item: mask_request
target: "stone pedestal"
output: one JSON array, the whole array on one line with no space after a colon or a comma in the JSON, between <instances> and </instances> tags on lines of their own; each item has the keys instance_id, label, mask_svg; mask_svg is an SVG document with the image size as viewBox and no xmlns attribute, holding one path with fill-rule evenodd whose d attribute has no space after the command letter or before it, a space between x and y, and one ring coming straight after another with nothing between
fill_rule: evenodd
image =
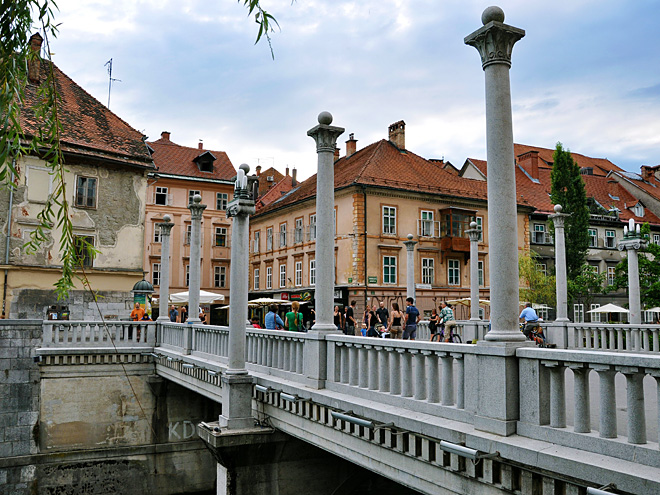
<instances>
[{"instance_id":1,"label":"stone pedestal","mask_svg":"<svg viewBox=\"0 0 660 495\"><path fill-rule=\"evenodd\" d=\"M192 204L187 205L191 212L191 231L190 248L189 271L189 283L188 290L189 294L188 309L188 318L187 323L191 325L200 322L199 313L199 301L201 266L201 223L203 212L208 206L201 204L201 195L194 195Z\"/></svg>"},{"instance_id":2,"label":"stone pedestal","mask_svg":"<svg viewBox=\"0 0 660 495\"><path fill-rule=\"evenodd\" d=\"M170 273L171 260L170 259L170 249L171 231L174 225L171 221L170 215L164 215L162 223L157 223L157 227L160 229L161 241L161 265L160 278L159 301L159 316L157 321L162 322L169 322L169 295Z\"/></svg>"},{"instance_id":3,"label":"stone pedestal","mask_svg":"<svg viewBox=\"0 0 660 495\"><path fill-rule=\"evenodd\" d=\"M466 37L464 41L479 51L485 73L487 137L489 244L491 302L491 330L485 338L491 341L524 341L525 337L518 329L519 289L516 189L515 176L509 72L513 45L526 34L523 30L504 24L504 12L498 7L487 7L482 16L483 27Z\"/></svg>"},{"instance_id":4,"label":"stone pedestal","mask_svg":"<svg viewBox=\"0 0 660 495\"><path fill-rule=\"evenodd\" d=\"M415 277L414 248L418 241L413 241L413 235L408 233L407 239L409 240L403 242L406 248L406 259L407 263L406 268L406 298L410 297L416 301L415 284Z\"/></svg>"}]
</instances>

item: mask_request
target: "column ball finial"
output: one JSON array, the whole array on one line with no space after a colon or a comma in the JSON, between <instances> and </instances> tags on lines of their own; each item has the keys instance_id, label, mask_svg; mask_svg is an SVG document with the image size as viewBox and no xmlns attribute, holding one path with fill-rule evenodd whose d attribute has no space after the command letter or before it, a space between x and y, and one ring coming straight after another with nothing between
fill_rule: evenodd
<instances>
[{"instance_id":1,"label":"column ball finial","mask_svg":"<svg viewBox=\"0 0 660 495\"><path fill-rule=\"evenodd\" d=\"M248 173L250 170L250 168L248 164L244 163L240 165L239 168L240 169L244 171L245 175L248 175Z\"/></svg>"},{"instance_id":2,"label":"column ball finial","mask_svg":"<svg viewBox=\"0 0 660 495\"><path fill-rule=\"evenodd\" d=\"M333 122L333 117L330 112L326 111L322 111L318 116L318 120L319 124L325 125L329 125Z\"/></svg>"},{"instance_id":3,"label":"column ball finial","mask_svg":"<svg viewBox=\"0 0 660 495\"><path fill-rule=\"evenodd\" d=\"M163 217L163 221L166 223L170 223L171 221L171 216L169 214L165 214Z\"/></svg>"},{"instance_id":4,"label":"column ball finial","mask_svg":"<svg viewBox=\"0 0 660 495\"><path fill-rule=\"evenodd\" d=\"M563 209L563 207L559 204L558 204L554 206L554 209L555 213L561 213Z\"/></svg>"},{"instance_id":5,"label":"column ball finial","mask_svg":"<svg viewBox=\"0 0 660 495\"><path fill-rule=\"evenodd\" d=\"M202 203L201 202L202 198L201 195L197 194L195 194L193 198L193 202L196 204Z\"/></svg>"},{"instance_id":6,"label":"column ball finial","mask_svg":"<svg viewBox=\"0 0 660 495\"><path fill-rule=\"evenodd\" d=\"M470 229L475 229L479 226L478 225L475 221L471 221L473 222L470 222Z\"/></svg>"},{"instance_id":7,"label":"column ball finial","mask_svg":"<svg viewBox=\"0 0 660 495\"><path fill-rule=\"evenodd\" d=\"M504 22L505 16L504 11L500 7L496 6L489 6L483 11L481 19L484 26L485 25L492 21L496 21L502 23Z\"/></svg>"},{"instance_id":8,"label":"column ball finial","mask_svg":"<svg viewBox=\"0 0 660 495\"><path fill-rule=\"evenodd\" d=\"M413 238L413 234L408 234L407 236L408 240L412 240Z\"/></svg>"}]
</instances>

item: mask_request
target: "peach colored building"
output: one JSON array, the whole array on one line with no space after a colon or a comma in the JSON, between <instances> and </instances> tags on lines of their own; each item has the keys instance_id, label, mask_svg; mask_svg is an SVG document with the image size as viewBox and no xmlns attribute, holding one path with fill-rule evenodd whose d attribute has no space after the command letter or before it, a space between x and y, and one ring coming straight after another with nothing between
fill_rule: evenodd
<instances>
[{"instance_id":1,"label":"peach colored building","mask_svg":"<svg viewBox=\"0 0 660 495\"><path fill-rule=\"evenodd\" d=\"M454 169L441 160L427 160L405 149L405 124L390 127L389 140L381 140L358 151L352 134L347 142L346 155L335 162L335 255L336 259L335 302L344 305L356 299L359 308L384 300L388 306L396 300L403 307L406 291L406 250L403 243L409 233L419 242L415 248L415 276L417 304L421 311L429 311L443 299L469 297L469 263L479 263L481 297L489 298L486 182L458 177ZM313 300L315 283L316 193L316 176L312 176L284 196L263 207L251 218L250 288L252 297L266 296L292 300ZM465 231L473 219L484 229L478 260L469 260L469 243ZM528 246L528 214L533 210L524 203L519 206L519 247Z\"/></svg>"},{"instance_id":2,"label":"peach colored building","mask_svg":"<svg viewBox=\"0 0 660 495\"><path fill-rule=\"evenodd\" d=\"M175 224L171 233L171 268L170 293L186 291L188 286L190 246L191 216L187 206L195 194L202 195L202 204L207 205L202 218L201 275L200 289L223 294L227 303L229 299L229 285L231 222L226 216L227 203L233 198L233 180L236 172L225 152L204 149L201 141L197 148L181 146L171 141L169 132L163 132L159 140L147 143L153 151L152 155L157 171L149 175L146 206L144 267L156 291L153 297L157 297L160 284L161 250L161 238L157 223L162 222L164 214L169 214ZM221 318L221 313L212 310L211 320L218 323Z\"/></svg>"}]
</instances>

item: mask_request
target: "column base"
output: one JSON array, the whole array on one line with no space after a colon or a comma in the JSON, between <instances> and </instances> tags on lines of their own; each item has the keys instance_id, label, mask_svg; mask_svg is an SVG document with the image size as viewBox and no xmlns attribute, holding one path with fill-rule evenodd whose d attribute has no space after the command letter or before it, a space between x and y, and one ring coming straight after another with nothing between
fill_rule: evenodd
<instances>
[{"instance_id":1,"label":"column base","mask_svg":"<svg viewBox=\"0 0 660 495\"><path fill-rule=\"evenodd\" d=\"M242 374L229 374L223 373L221 380L223 389L222 398L222 413L218 419L219 427L221 428L234 430L250 428L254 427L254 419L252 416L252 387L253 379L250 375Z\"/></svg>"},{"instance_id":2,"label":"column base","mask_svg":"<svg viewBox=\"0 0 660 495\"><path fill-rule=\"evenodd\" d=\"M500 330L492 329L484 337L486 341L495 342L525 342L526 338L524 334L518 329L514 330Z\"/></svg>"},{"instance_id":3,"label":"column base","mask_svg":"<svg viewBox=\"0 0 660 495\"><path fill-rule=\"evenodd\" d=\"M332 332L339 333L336 326L332 323L319 323L317 322L312 326L310 330L315 331Z\"/></svg>"},{"instance_id":4,"label":"column base","mask_svg":"<svg viewBox=\"0 0 660 495\"><path fill-rule=\"evenodd\" d=\"M166 315L162 315L157 318L156 322L165 323L169 323L170 321L169 317Z\"/></svg>"}]
</instances>

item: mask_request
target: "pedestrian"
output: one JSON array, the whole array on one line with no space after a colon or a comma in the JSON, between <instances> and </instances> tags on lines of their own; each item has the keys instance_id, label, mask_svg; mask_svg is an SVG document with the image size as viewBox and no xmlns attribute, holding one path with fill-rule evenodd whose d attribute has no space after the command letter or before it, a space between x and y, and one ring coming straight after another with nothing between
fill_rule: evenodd
<instances>
[{"instance_id":1,"label":"pedestrian","mask_svg":"<svg viewBox=\"0 0 660 495\"><path fill-rule=\"evenodd\" d=\"M388 326L390 334L390 339L401 339L403 332L402 327L402 323L403 315L400 310L397 302L392 302L392 311L390 315L390 320Z\"/></svg>"},{"instance_id":2,"label":"pedestrian","mask_svg":"<svg viewBox=\"0 0 660 495\"><path fill-rule=\"evenodd\" d=\"M414 305L414 300L411 296L406 299L406 318L406 325L403 334L403 340L415 340L417 327L417 324L420 318L420 314L418 310Z\"/></svg>"},{"instance_id":3,"label":"pedestrian","mask_svg":"<svg viewBox=\"0 0 660 495\"><path fill-rule=\"evenodd\" d=\"M180 310L180 321L181 323L185 323L187 319L188 315L188 310L187 306L182 306Z\"/></svg>"},{"instance_id":4,"label":"pedestrian","mask_svg":"<svg viewBox=\"0 0 660 495\"><path fill-rule=\"evenodd\" d=\"M130 317L132 321L141 321L145 313L144 309L141 307L140 303L136 302L134 308L131 313Z\"/></svg>"},{"instance_id":5,"label":"pedestrian","mask_svg":"<svg viewBox=\"0 0 660 495\"><path fill-rule=\"evenodd\" d=\"M302 315L299 311L300 306L298 301L293 301L291 311L286 313L285 318L285 328L290 331L295 331L299 332L302 331Z\"/></svg>"},{"instance_id":6,"label":"pedestrian","mask_svg":"<svg viewBox=\"0 0 660 495\"><path fill-rule=\"evenodd\" d=\"M441 304L441 311L439 316L440 320L440 325L442 326L444 334L443 342L450 342L453 330L456 324L454 315L452 307L450 303L443 301Z\"/></svg>"},{"instance_id":7,"label":"pedestrian","mask_svg":"<svg viewBox=\"0 0 660 495\"><path fill-rule=\"evenodd\" d=\"M359 329L357 329L356 321L355 317L356 301L352 300L349 307L347 308L346 315L346 335L358 335Z\"/></svg>"},{"instance_id":8,"label":"pedestrian","mask_svg":"<svg viewBox=\"0 0 660 495\"><path fill-rule=\"evenodd\" d=\"M251 323L253 328L261 329L262 328L259 323L259 318L257 317L252 317L251 319Z\"/></svg>"},{"instance_id":9,"label":"pedestrian","mask_svg":"<svg viewBox=\"0 0 660 495\"><path fill-rule=\"evenodd\" d=\"M432 313L429 322L429 329L431 334L430 341L435 341L439 340L442 327L441 328L440 322L440 318L437 311L435 307L432 309Z\"/></svg>"},{"instance_id":10,"label":"pedestrian","mask_svg":"<svg viewBox=\"0 0 660 495\"><path fill-rule=\"evenodd\" d=\"M520 314L519 319L524 320L525 326L523 332L528 339L534 340L532 333L534 329L538 327L538 316L534 309L533 310L532 304L528 302L525 307Z\"/></svg>"},{"instance_id":11,"label":"pedestrian","mask_svg":"<svg viewBox=\"0 0 660 495\"><path fill-rule=\"evenodd\" d=\"M179 313L177 310L175 305L172 305L169 311L169 318L171 322L176 322L179 315Z\"/></svg>"},{"instance_id":12,"label":"pedestrian","mask_svg":"<svg viewBox=\"0 0 660 495\"><path fill-rule=\"evenodd\" d=\"M340 311L339 306L334 306L334 311L333 320L337 330L342 330L343 326L343 321L342 314Z\"/></svg>"},{"instance_id":13,"label":"pedestrian","mask_svg":"<svg viewBox=\"0 0 660 495\"><path fill-rule=\"evenodd\" d=\"M205 324L206 322L206 316L204 311L202 307L200 305L199 308L199 319L202 324Z\"/></svg>"},{"instance_id":14,"label":"pedestrian","mask_svg":"<svg viewBox=\"0 0 660 495\"><path fill-rule=\"evenodd\" d=\"M379 323L383 326L382 331L386 331L388 326L389 312L385 305L384 301L379 302L379 307L376 311L376 315L378 319L378 323Z\"/></svg>"},{"instance_id":15,"label":"pedestrian","mask_svg":"<svg viewBox=\"0 0 660 495\"><path fill-rule=\"evenodd\" d=\"M278 313L277 315L278 306L273 304L269 306L269 311L265 317L265 328L272 330L281 329L284 327L284 323Z\"/></svg>"}]
</instances>

